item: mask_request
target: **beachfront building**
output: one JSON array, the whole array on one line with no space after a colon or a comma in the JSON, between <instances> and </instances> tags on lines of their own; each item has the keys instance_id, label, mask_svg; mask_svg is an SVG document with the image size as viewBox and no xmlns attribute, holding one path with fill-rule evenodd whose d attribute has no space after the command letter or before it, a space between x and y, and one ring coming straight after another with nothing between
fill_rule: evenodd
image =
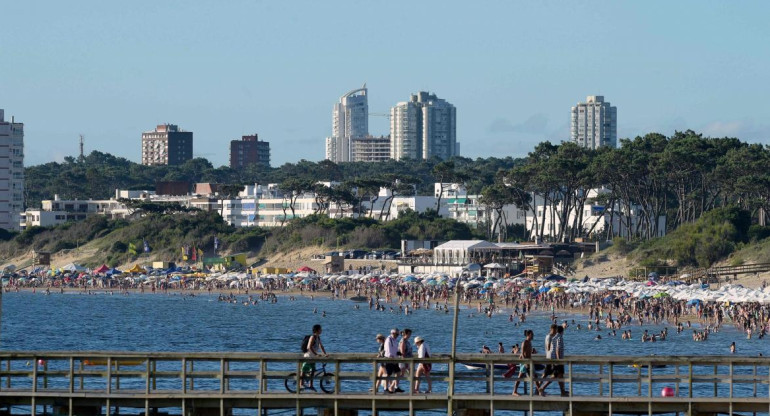
<instances>
[{"instance_id":1,"label":"beachfront building","mask_svg":"<svg viewBox=\"0 0 770 416\"><path fill-rule=\"evenodd\" d=\"M257 134L242 136L242 140L232 140L230 144L230 167L233 169L239 169L252 164L256 164L267 167L270 167L270 149L269 142L259 140Z\"/></svg>"},{"instance_id":2,"label":"beachfront building","mask_svg":"<svg viewBox=\"0 0 770 416\"><path fill-rule=\"evenodd\" d=\"M581 243L569 244L539 243L530 242L516 243L495 243L483 240L452 240L434 247L427 255L402 259L398 267L400 273L440 273L455 276L463 274L485 274L489 276L495 275L499 277L505 274L513 274L526 273L530 275L540 275L552 272L555 259L567 260L578 256L583 252L595 252L596 248L595 244L585 244Z\"/></svg>"},{"instance_id":3,"label":"beachfront building","mask_svg":"<svg viewBox=\"0 0 770 416\"><path fill-rule=\"evenodd\" d=\"M615 148L617 145L617 109L608 102L605 101L603 96L588 96L585 103L579 103L575 106L571 108L571 141L582 147L590 149L597 149L600 147L607 146Z\"/></svg>"},{"instance_id":4,"label":"beachfront building","mask_svg":"<svg viewBox=\"0 0 770 416\"><path fill-rule=\"evenodd\" d=\"M0 228L8 230L19 230L19 219L18 215L24 208L24 125L15 121L13 116L9 122L4 120L4 110L0 108Z\"/></svg>"},{"instance_id":5,"label":"beachfront building","mask_svg":"<svg viewBox=\"0 0 770 416\"><path fill-rule=\"evenodd\" d=\"M544 203L542 196L533 195L532 202L534 212L530 212L526 219L526 227L532 239L538 235L541 229L544 237L554 238L562 234L562 226L571 227L575 223L583 230L578 237L589 237L609 232L610 236L632 237L644 220L641 206L634 204L629 207L622 207L616 203L612 206L606 206L596 200L600 195L607 194L612 191L605 187L590 189L584 204L578 210L572 209L569 214L567 224L563 225L560 219L560 214L564 209L561 202L555 206ZM666 216L660 216L657 220L657 237L664 237L666 230Z\"/></svg>"},{"instance_id":6,"label":"beachfront building","mask_svg":"<svg viewBox=\"0 0 770 416\"><path fill-rule=\"evenodd\" d=\"M367 136L365 137L356 137L351 139L350 145L351 162L380 162L390 160L390 136Z\"/></svg>"},{"instance_id":7,"label":"beachfront building","mask_svg":"<svg viewBox=\"0 0 770 416\"><path fill-rule=\"evenodd\" d=\"M169 124L163 124L157 126L154 131L150 131L142 133L142 165L180 165L193 158L193 133L188 131L181 130L177 125Z\"/></svg>"},{"instance_id":8,"label":"beachfront building","mask_svg":"<svg viewBox=\"0 0 770 416\"><path fill-rule=\"evenodd\" d=\"M351 90L340 97L339 102L334 105L332 121L332 135L326 138L326 154L325 158L336 163L351 161L351 140L354 138L361 138L369 136L368 127L368 104L366 83L362 88Z\"/></svg>"},{"instance_id":9,"label":"beachfront building","mask_svg":"<svg viewBox=\"0 0 770 416\"><path fill-rule=\"evenodd\" d=\"M445 160L459 154L459 144L456 139L456 110L454 106L443 99L439 99L436 95L421 91L411 96L409 101L400 102L391 109L390 116L391 158L397 160L409 159L414 160L425 160L435 157Z\"/></svg>"},{"instance_id":10,"label":"beachfront building","mask_svg":"<svg viewBox=\"0 0 770 416\"><path fill-rule=\"evenodd\" d=\"M503 227L516 224L525 225L526 211L513 204L504 205L499 213L483 203L481 195L468 194L466 189L461 183L434 183L434 194L437 198L441 196L442 207L446 206L447 217L467 224L471 227L476 228L493 227L501 216L499 226ZM498 232L493 229L491 235Z\"/></svg>"},{"instance_id":11,"label":"beachfront building","mask_svg":"<svg viewBox=\"0 0 770 416\"><path fill-rule=\"evenodd\" d=\"M467 224L471 227L476 228L481 228L490 227L497 223L500 217L499 225L503 227L516 224L525 225L527 214L525 210L520 209L514 204L507 204L503 206L501 212L492 209L483 203L480 195L472 195L460 195L451 198L447 198L445 203L449 214L448 217Z\"/></svg>"},{"instance_id":12,"label":"beachfront building","mask_svg":"<svg viewBox=\"0 0 770 416\"><path fill-rule=\"evenodd\" d=\"M65 200L55 195L53 200L45 200L41 201L41 208L31 208L21 212L18 225L21 231L33 226L47 227L59 225L68 222L81 221L93 215L104 215L110 218L126 218L134 211L117 199L95 200Z\"/></svg>"}]
</instances>

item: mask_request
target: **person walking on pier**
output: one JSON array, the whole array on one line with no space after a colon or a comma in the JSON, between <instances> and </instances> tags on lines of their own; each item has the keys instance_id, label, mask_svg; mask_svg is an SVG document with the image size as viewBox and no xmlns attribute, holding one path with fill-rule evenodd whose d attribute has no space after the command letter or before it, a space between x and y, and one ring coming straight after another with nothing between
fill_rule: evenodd
<instances>
[{"instance_id":1,"label":"person walking on pier","mask_svg":"<svg viewBox=\"0 0 770 416\"><path fill-rule=\"evenodd\" d=\"M389 393L404 392L398 385L398 377L401 370L397 362L386 362L385 367L386 373L388 377L394 377L388 384L387 391ZM384 354L385 358L397 358L398 354L398 342L397 340L399 333L398 329L393 328L389 336L386 338L384 348Z\"/></svg>"},{"instance_id":2,"label":"person walking on pier","mask_svg":"<svg viewBox=\"0 0 770 416\"><path fill-rule=\"evenodd\" d=\"M531 360L533 351L532 345L532 341L534 337L534 331L527 329L529 330L525 330L525 339L522 343L521 350L519 357L520 359ZM530 369L528 364L522 362L520 365L518 377L514 384L512 395L519 396L518 389L521 379L526 378L529 374ZM539 388L539 383L535 383L536 388ZM536 377L533 373L533 378Z\"/></svg>"},{"instance_id":3,"label":"person walking on pier","mask_svg":"<svg viewBox=\"0 0 770 416\"><path fill-rule=\"evenodd\" d=\"M427 387L426 394L432 392L432 382L430 374L432 367L432 363L420 362L415 372L415 378L414 393L419 393L420 383L420 377L425 376ZM418 349L417 358L430 358L430 349L421 336L417 336L414 342Z\"/></svg>"},{"instance_id":4,"label":"person walking on pier","mask_svg":"<svg viewBox=\"0 0 770 416\"><path fill-rule=\"evenodd\" d=\"M553 360L564 359L563 327L555 325L551 325L549 336L546 337L546 358ZM562 379L565 373L565 369L563 364L547 364L543 377L545 378L550 375L555 379ZM560 392L562 396L568 396L569 392L566 390L564 381L558 381ZM542 384L538 389L541 396L545 396L545 390L553 381L549 381Z\"/></svg>"}]
</instances>

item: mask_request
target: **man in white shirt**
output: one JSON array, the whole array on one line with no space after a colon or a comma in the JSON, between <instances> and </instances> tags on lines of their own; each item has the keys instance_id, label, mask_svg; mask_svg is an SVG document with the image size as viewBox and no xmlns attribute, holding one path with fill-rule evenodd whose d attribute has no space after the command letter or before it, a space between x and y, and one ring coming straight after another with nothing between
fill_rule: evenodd
<instances>
[{"instance_id":1,"label":"man in white shirt","mask_svg":"<svg viewBox=\"0 0 770 416\"><path fill-rule=\"evenodd\" d=\"M398 329L395 328L391 330L390 335L386 338L384 348L384 356L387 358L397 358L398 350ZM400 373L400 369L398 363L393 362L389 362L384 365L388 377L395 377L389 384L389 388L385 391L391 393L402 392L404 391L398 387L398 374Z\"/></svg>"}]
</instances>

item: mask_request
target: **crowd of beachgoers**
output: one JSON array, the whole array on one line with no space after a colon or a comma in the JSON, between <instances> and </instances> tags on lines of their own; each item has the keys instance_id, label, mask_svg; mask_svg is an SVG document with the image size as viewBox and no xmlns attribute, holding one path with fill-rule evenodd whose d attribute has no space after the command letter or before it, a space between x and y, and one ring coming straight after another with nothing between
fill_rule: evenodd
<instances>
[{"instance_id":1,"label":"crowd of beachgoers","mask_svg":"<svg viewBox=\"0 0 770 416\"><path fill-rule=\"evenodd\" d=\"M704 329L694 332L693 339L706 340L709 332L719 329L726 321L740 328L747 336L763 338L770 327L770 288L765 284L755 290L729 283L716 288L705 284L666 280L652 276L646 281L630 281L617 278L570 279L555 275L542 278L480 276L471 274L455 277L439 274L389 274L381 271L353 274L321 275L307 269L298 273L271 275L239 273L173 273L164 275L148 273L99 274L86 272L55 274L45 271L36 274L7 276L2 279L5 292L25 289L45 293L75 290L87 293L96 291L160 293L172 291L219 294L219 300L253 305L260 301L277 302L276 292L357 300L370 309L408 314L416 310L429 308L449 313L454 300L454 293L459 292L463 304L471 306L470 315L480 316L506 313L511 321L523 322L529 313L535 311L553 312L564 310L587 314L591 329L607 328L614 332L628 326L667 322L680 332L695 319ZM649 341L663 340L666 334L649 335ZM246 294L247 299L238 299L232 294Z\"/></svg>"}]
</instances>

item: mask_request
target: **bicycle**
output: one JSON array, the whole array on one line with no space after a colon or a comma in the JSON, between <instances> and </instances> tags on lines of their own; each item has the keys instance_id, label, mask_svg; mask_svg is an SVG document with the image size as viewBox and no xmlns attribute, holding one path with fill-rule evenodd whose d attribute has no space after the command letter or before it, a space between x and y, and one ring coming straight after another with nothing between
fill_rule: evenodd
<instances>
[{"instance_id":1,"label":"bicycle","mask_svg":"<svg viewBox=\"0 0 770 416\"><path fill-rule=\"evenodd\" d=\"M313 379L317 379L320 387L323 392L330 394L334 392L336 379L334 374L326 371L326 363L321 363L321 367L320 371L316 371L314 375L304 375L299 378L301 383L301 390L316 390L308 387L304 387L305 385L309 385ZM284 382L286 390L292 393L296 393L298 377L296 372L292 372L286 377Z\"/></svg>"}]
</instances>

